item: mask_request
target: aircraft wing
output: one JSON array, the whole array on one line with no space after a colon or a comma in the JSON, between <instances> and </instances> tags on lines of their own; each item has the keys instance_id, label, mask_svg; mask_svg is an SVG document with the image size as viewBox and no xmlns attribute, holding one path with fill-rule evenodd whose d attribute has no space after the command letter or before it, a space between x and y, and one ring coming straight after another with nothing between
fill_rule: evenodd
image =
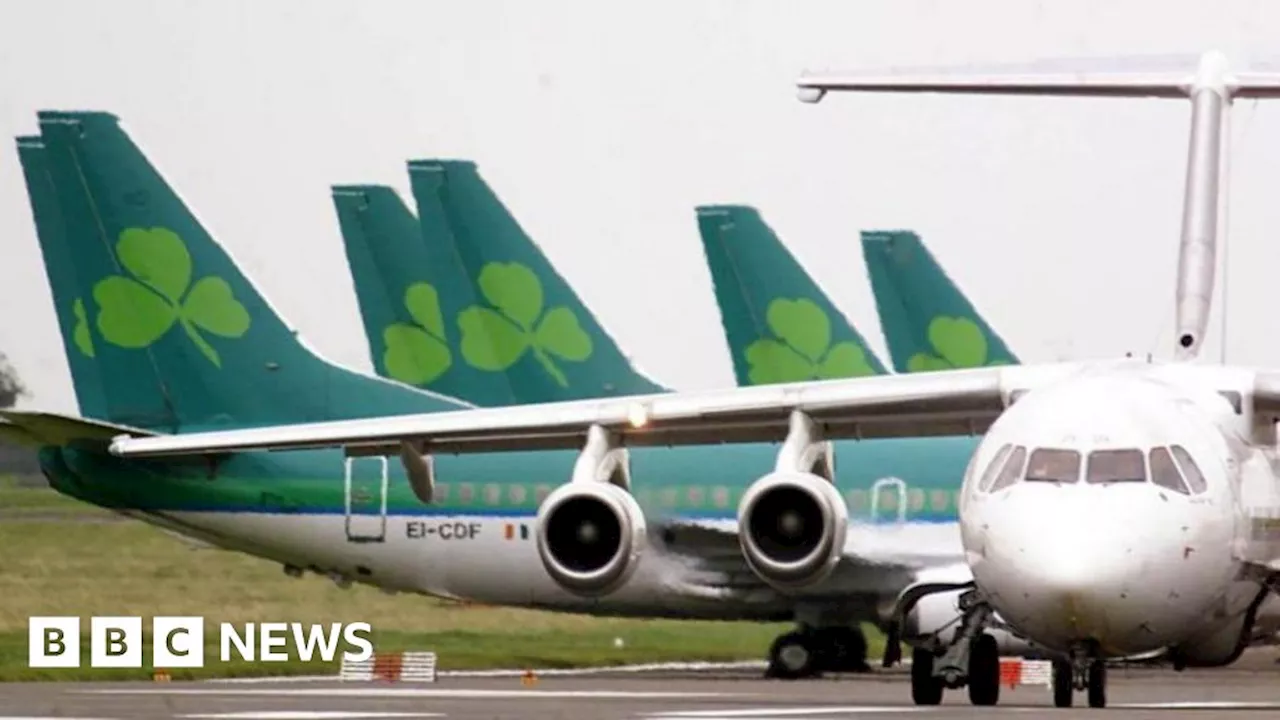
<instances>
[{"instance_id":1,"label":"aircraft wing","mask_svg":"<svg viewBox=\"0 0 1280 720\"><path fill-rule=\"evenodd\" d=\"M813 382L482 409L143 438L117 437L110 452L122 457L149 457L236 451L344 447L353 455L391 455L407 445L424 452L459 453L582 447L593 425L614 433L620 446L655 446L776 441L786 438L793 412L808 414L828 439L982 434L1020 389L1036 386L1082 371L1079 364L1009 366Z\"/></svg>"}]
</instances>

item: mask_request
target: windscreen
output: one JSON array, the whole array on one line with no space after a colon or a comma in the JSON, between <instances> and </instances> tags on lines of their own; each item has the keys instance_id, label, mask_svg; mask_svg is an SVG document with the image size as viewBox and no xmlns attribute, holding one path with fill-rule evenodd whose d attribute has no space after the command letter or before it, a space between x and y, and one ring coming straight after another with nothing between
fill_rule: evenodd
<instances>
[{"instance_id":1,"label":"windscreen","mask_svg":"<svg viewBox=\"0 0 1280 720\"><path fill-rule=\"evenodd\" d=\"M1115 449L1092 451L1089 456L1086 480L1091 484L1105 484L1125 482L1146 482L1146 465L1143 451L1135 449Z\"/></svg>"},{"instance_id":2,"label":"windscreen","mask_svg":"<svg viewBox=\"0 0 1280 720\"><path fill-rule=\"evenodd\" d=\"M1025 480L1037 482L1072 483L1077 482L1080 474L1081 456L1078 451L1062 449L1038 448L1031 453Z\"/></svg>"}]
</instances>

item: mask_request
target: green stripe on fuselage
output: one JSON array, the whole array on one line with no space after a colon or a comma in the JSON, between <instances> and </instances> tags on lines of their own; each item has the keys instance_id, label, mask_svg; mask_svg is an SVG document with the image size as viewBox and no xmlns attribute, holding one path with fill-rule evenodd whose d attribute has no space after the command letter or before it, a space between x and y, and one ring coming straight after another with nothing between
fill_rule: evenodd
<instances>
[{"instance_id":1,"label":"green stripe on fuselage","mask_svg":"<svg viewBox=\"0 0 1280 720\"><path fill-rule=\"evenodd\" d=\"M49 448L43 452L56 489L106 507L167 511L339 514L346 513L345 460L341 450L238 454L213 465L200 458L177 461L125 461L86 451ZM955 522L960 481L977 439L947 438L844 441L836 443L837 481L854 521ZM423 504L412 491L398 458L388 458L388 515L533 515L542 497L569 478L578 453L565 451L495 453L436 457L437 496L431 505ZM632 448L633 491L648 513L661 517L734 518L743 492L754 480L770 471L777 454L777 445L755 444L729 447ZM376 458L359 458L353 466L353 493L367 499L352 512L367 514L381 511L381 468Z\"/></svg>"}]
</instances>

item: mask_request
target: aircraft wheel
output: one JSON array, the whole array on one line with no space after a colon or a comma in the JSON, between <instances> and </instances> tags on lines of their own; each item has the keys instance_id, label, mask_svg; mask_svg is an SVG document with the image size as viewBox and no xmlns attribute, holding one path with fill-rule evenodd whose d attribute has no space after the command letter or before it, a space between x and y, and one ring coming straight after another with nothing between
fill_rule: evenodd
<instances>
[{"instance_id":1,"label":"aircraft wheel","mask_svg":"<svg viewBox=\"0 0 1280 720\"><path fill-rule=\"evenodd\" d=\"M971 703L976 706L993 706L997 704L1000 696L1000 660L998 644L993 635L984 632L975 640L971 651L969 664L968 691Z\"/></svg>"},{"instance_id":2,"label":"aircraft wheel","mask_svg":"<svg viewBox=\"0 0 1280 720\"><path fill-rule=\"evenodd\" d=\"M795 631L779 636L770 648L767 676L782 679L796 679L808 677L815 677L821 674L819 636L811 632Z\"/></svg>"},{"instance_id":3,"label":"aircraft wheel","mask_svg":"<svg viewBox=\"0 0 1280 720\"><path fill-rule=\"evenodd\" d=\"M1054 706L1060 708L1069 708L1073 705L1074 682L1074 671L1070 662L1063 660L1053 660L1052 665L1052 686Z\"/></svg>"},{"instance_id":4,"label":"aircraft wheel","mask_svg":"<svg viewBox=\"0 0 1280 720\"><path fill-rule=\"evenodd\" d=\"M856 672L861 673L870 672L870 667L867 662L867 646L866 637L859 626L852 627L837 627L823 628L819 631L825 642L822 664L824 670L835 672Z\"/></svg>"},{"instance_id":5,"label":"aircraft wheel","mask_svg":"<svg viewBox=\"0 0 1280 720\"><path fill-rule=\"evenodd\" d=\"M1089 708L1104 708L1106 704L1107 667L1103 659L1093 659L1089 665L1087 679L1087 696Z\"/></svg>"},{"instance_id":6,"label":"aircraft wheel","mask_svg":"<svg viewBox=\"0 0 1280 720\"><path fill-rule=\"evenodd\" d=\"M945 689L942 679L933 675L933 669L935 657L931 651L920 648L913 649L911 673L911 689L913 702L917 705L926 706L940 705Z\"/></svg>"}]
</instances>

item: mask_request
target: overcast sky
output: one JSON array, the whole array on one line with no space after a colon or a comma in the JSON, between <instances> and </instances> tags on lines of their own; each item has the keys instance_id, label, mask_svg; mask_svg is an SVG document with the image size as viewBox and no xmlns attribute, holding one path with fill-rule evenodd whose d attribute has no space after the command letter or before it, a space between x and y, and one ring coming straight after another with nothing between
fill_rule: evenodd
<instances>
[{"instance_id":1,"label":"overcast sky","mask_svg":"<svg viewBox=\"0 0 1280 720\"><path fill-rule=\"evenodd\" d=\"M792 84L802 70L1032 59L1037 57L1197 52L1216 47L1234 56L1273 57L1280 3L1154 0L957 2L914 0L415 1L115 0L109 3L28 0L7 5L0 40L0 125L7 136L36 132L36 109L103 109L120 115L128 131L290 321L326 355L360 369L371 367L328 188L333 183L383 182L409 193L404 161L417 156L471 158L636 364L662 382L684 390L730 385L733 379L696 230L693 206L711 202L754 203L878 351L884 348L858 244L859 229L915 228L1023 361L1153 352L1167 357L1172 344L1173 292L1189 112L1186 101L834 95L815 107L797 102ZM1230 223L1228 360L1280 364L1280 335L1275 328L1280 162L1280 108L1248 101L1235 109ZM67 412L75 407L16 153L8 142L0 153L0 344L34 394L23 405ZM1206 345L1216 359L1220 339L1214 329Z\"/></svg>"}]
</instances>

